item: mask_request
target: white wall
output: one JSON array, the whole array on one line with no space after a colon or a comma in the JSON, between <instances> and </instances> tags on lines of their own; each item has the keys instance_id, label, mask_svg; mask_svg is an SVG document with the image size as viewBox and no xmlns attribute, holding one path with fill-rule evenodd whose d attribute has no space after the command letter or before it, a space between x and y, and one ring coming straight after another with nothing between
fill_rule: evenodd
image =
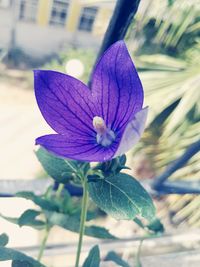
<instances>
[{"instance_id":1,"label":"white wall","mask_svg":"<svg viewBox=\"0 0 200 267\"><path fill-rule=\"evenodd\" d=\"M37 24L31 23L18 22L17 26L16 35L16 44L21 48L28 54L33 55L31 56L38 57L48 55L59 52L61 50L65 47L74 44L81 47L97 47L99 43L99 38L94 37L90 34L81 32L73 33L67 32L65 28L53 26L54 25L42 26L38 26Z\"/></svg>"},{"instance_id":2,"label":"white wall","mask_svg":"<svg viewBox=\"0 0 200 267\"><path fill-rule=\"evenodd\" d=\"M35 23L27 22L23 22L17 21L15 25L16 33L16 46L22 49L26 53L31 56L35 58L39 58L59 52L63 48L72 44L74 44L80 47L98 47L100 43L100 37L93 36L89 33L85 32L81 32L71 33L67 32L65 28L60 27L51 25L44 26L40 26ZM12 17L12 12L7 9L0 9L0 48L8 48L9 43L11 39Z\"/></svg>"},{"instance_id":3,"label":"white wall","mask_svg":"<svg viewBox=\"0 0 200 267\"><path fill-rule=\"evenodd\" d=\"M11 11L10 11L7 9L0 8L0 48L7 48L9 44L11 36L11 28L12 20Z\"/></svg>"}]
</instances>

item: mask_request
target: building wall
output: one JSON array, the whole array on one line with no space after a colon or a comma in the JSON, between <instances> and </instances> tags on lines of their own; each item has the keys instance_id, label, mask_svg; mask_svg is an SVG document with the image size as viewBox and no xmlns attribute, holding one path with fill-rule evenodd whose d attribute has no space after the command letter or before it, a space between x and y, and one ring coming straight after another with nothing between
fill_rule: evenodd
<instances>
[{"instance_id":1,"label":"building wall","mask_svg":"<svg viewBox=\"0 0 200 267\"><path fill-rule=\"evenodd\" d=\"M90 34L79 32L75 33L71 33L62 28L54 26L41 27L36 24L19 22L16 28L16 46L21 48L28 54L34 57L44 57L52 54L57 53L67 46L88 47L97 47L99 43L99 38L95 38Z\"/></svg>"},{"instance_id":2,"label":"building wall","mask_svg":"<svg viewBox=\"0 0 200 267\"><path fill-rule=\"evenodd\" d=\"M100 29L101 22L95 22L94 26L94 30L91 32L78 31L77 27L81 10L80 0L73 0L70 5L69 12L66 22L66 25L62 26L49 25L49 18L51 10L52 0L39 0L39 4L38 13L36 17L36 21L34 22L19 21L18 19L15 19L15 46L22 49L26 53L32 57L39 58L56 53L60 50L67 46L73 45L79 47L98 47L103 35L99 29ZM15 12L13 12L11 8L0 8L0 48L8 48L10 43L11 37L12 26L14 18L13 14L18 17L18 11L15 6ZM103 12L99 12L101 20L102 20L102 14L109 14L103 9ZM108 20L108 15L104 19L104 23L101 24L105 26L105 21ZM103 27L103 32L105 27Z\"/></svg>"},{"instance_id":3,"label":"building wall","mask_svg":"<svg viewBox=\"0 0 200 267\"><path fill-rule=\"evenodd\" d=\"M10 10L8 9L0 8L0 49L3 48L8 48L9 44L10 44L11 36L12 17L12 14Z\"/></svg>"}]
</instances>

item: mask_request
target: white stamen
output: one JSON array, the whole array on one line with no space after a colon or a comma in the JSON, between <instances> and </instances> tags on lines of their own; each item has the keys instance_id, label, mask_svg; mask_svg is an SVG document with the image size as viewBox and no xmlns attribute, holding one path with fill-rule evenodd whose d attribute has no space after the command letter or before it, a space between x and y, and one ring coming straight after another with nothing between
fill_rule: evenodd
<instances>
[{"instance_id":1,"label":"white stamen","mask_svg":"<svg viewBox=\"0 0 200 267\"><path fill-rule=\"evenodd\" d=\"M93 119L93 126L95 130L98 134L104 134L106 132L107 128L105 123L103 119L104 118L98 117L100 116L95 116Z\"/></svg>"},{"instance_id":2,"label":"white stamen","mask_svg":"<svg viewBox=\"0 0 200 267\"><path fill-rule=\"evenodd\" d=\"M97 143L102 145L102 146L106 147L111 145L115 139L115 135L113 131L107 127L103 119L104 118L98 117L100 116L95 116L93 119L93 126L97 134L96 137Z\"/></svg>"}]
</instances>

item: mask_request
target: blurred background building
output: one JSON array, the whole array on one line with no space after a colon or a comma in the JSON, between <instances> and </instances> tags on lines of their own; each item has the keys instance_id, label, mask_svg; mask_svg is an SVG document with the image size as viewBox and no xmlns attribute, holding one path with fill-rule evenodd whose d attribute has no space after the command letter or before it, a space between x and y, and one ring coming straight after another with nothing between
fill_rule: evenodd
<instances>
[{"instance_id":1,"label":"blurred background building","mask_svg":"<svg viewBox=\"0 0 200 267\"><path fill-rule=\"evenodd\" d=\"M68 45L87 47L90 46L96 47L100 41L105 31L110 17L113 11L114 5L116 1L101 1L79 0L0 0L0 48L7 48L5 49L16 47L21 49L29 55L33 57L44 57L52 54Z\"/></svg>"}]
</instances>

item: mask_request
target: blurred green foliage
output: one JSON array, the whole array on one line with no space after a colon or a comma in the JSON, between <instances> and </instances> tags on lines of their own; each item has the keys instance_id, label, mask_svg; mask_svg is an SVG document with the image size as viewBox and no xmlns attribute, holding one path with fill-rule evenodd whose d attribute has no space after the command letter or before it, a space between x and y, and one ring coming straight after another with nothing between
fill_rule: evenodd
<instances>
[{"instance_id":1,"label":"blurred green foliage","mask_svg":"<svg viewBox=\"0 0 200 267\"><path fill-rule=\"evenodd\" d=\"M196 38L200 37L200 8L198 0L177 0L172 2L174 4L168 5L167 1L153 0L142 0L137 14L132 24L127 37L130 41L130 38L134 44L134 51L136 55L147 54L159 54L157 53L167 54L176 57L182 57L182 54L189 48L196 44Z\"/></svg>"},{"instance_id":2,"label":"blurred green foliage","mask_svg":"<svg viewBox=\"0 0 200 267\"><path fill-rule=\"evenodd\" d=\"M52 60L43 66L44 69L49 69L66 73L65 67L66 63L70 60L73 59L77 59L81 61L83 63L84 67L84 71L83 76L79 79L81 80L86 83L87 83L91 70L96 58L95 51L94 51L90 49L78 49L70 48L65 51L61 52L58 56L58 58Z\"/></svg>"},{"instance_id":3,"label":"blurred green foliage","mask_svg":"<svg viewBox=\"0 0 200 267\"><path fill-rule=\"evenodd\" d=\"M145 101L150 107L149 121L148 128L142 142L138 145L154 160L155 168L159 174L168 163L175 159L192 143L199 139L200 113L200 41L200 7L195 0L189 2L185 0L177 0L169 7L165 1L152 0L154 1L142 1L141 6L135 21L131 26L127 38L132 49L137 68L140 70L140 75L145 91ZM197 154L189 163L186 167L175 173L175 177L198 179L198 172L200 168L200 159Z\"/></svg>"},{"instance_id":4,"label":"blurred green foliage","mask_svg":"<svg viewBox=\"0 0 200 267\"><path fill-rule=\"evenodd\" d=\"M133 55L134 61L140 72L140 77L144 87L146 104L150 107L149 119L147 128L141 142L137 146L136 151L141 150L147 157L153 166L156 175L162 172L170 162L174 160L183 153L188 146L200 138L199 128L200 126L200 6L198 0L175 0L172 4L168 5L167 1L153 0L147 0L141 2L140 8L134 21L130 28L127 36L127 40ZM195 196L191 196L190 200L186 202L182 196L175 198L168 196L169 204L169 208L172 212L176 222L188 221L192 225L200 225L200 213L197 214L192 207L199 203L199 199ZM200 155L196 154L188 163L188 164L174 173L171 179L186 179L190 181L200 179L199 173L200 169ZM176 204L178 200L179 205Z\"/></svg>"}]
</instances>

